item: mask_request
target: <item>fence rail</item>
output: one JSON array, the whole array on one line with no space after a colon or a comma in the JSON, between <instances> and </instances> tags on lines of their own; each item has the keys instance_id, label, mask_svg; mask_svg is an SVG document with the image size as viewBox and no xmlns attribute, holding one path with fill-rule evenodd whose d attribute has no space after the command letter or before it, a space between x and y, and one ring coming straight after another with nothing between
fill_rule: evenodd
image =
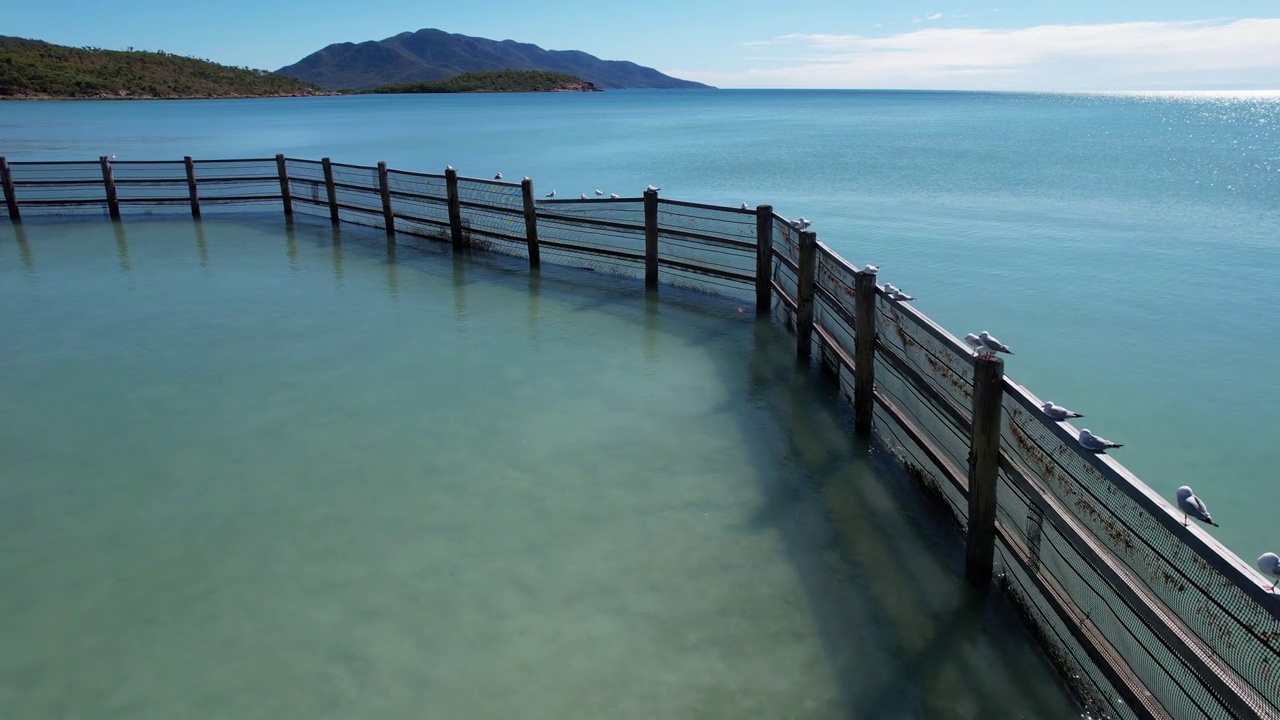
<instances>
[{"instance_id":1,"label":"fence rail","mask_svg":"<svg viewBox=\"0 0 1280 720\"><path fill-rule=\"evenodd\" d=\"M796 338L797 357L810 358L837 379L843 398L854 407L855 429L888 447L966 530L966 577L983 588L995 573L1091 714L1123 718L1280 717L1280 603L1258 573L1198 527L1183 527L1180 513L1111 457L1081 448L1073 426L1044 416L1039 398L1004 375L1002 361L975 357L966 345L911 306L890 298L872 273L860 271L800 226L764 207L746 209L668 200L649 190L641 198L537 199L530 179L515 183L409 171L281 156L273 158L162 161L10 162L0 156L0 180L9 222L21 223L21 212L99 211L119 219L122 209L187 207L197 219L205 206L281 206L286 213L383 228L389 236L417 236L526 258L534 268L542 262L588 268L658 284L677 284L755 301L756 313L778 317Z\"/></svg>"}]
</instances>

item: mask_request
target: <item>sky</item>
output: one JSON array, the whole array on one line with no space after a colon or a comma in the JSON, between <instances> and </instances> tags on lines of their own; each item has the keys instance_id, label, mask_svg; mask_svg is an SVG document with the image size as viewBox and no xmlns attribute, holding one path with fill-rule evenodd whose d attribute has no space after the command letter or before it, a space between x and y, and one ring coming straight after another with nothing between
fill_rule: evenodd
<instances>
[{"instance_id":1,"label":"sky","mask_svg":"<svg viewBox=\"0 0 1280 720\"><path fill-rule=\"evenodd\" d=\"M233 65L276 70L332 43L373 40L428 27L461 34L534 43L544 48L581 50L605 59L628 60L680 77L728 88L869 88L1062 91L1199 90L1280 90L1280 0L981 0L916 1L873 3L844 0L701 2L697 0L648 0L642 3L537 1L496 3L428 0L220 0L202 3L167 0L0 0L0 34L39 39L64 45L159 50Z\"/></svg>"}]
</instances>

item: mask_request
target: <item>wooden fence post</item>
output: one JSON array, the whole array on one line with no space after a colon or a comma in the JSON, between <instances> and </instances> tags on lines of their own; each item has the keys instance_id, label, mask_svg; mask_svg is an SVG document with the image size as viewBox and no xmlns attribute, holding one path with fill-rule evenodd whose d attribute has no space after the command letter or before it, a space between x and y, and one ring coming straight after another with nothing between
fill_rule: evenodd
<instances>
[{"instance_id":1,"label":"wooden fence post","mask_svg":"<svg viewBox=\"0 0 1280 720\"><path fill-rule=\"evenodd\" d=\"M9 218L12 223L21 223L20 215L12 177L12 173L6 158L0 156L0 186L2 186L6 205Z\"/></svg>"},{"instance_id":2,"label":"wooden fence post","mask_svg":"<svg viewBox=\"0 0 1280 720\"><path fill-rule=\"evenodd\" d=\"M340 221L339 211L331 161L330 157L324 157L321 161L324 180L331 221L332 225L338 225Z\"/></svg>"},{"instance_id":3,"label":"wooden fence post","mask_svg":"<svg viewBox=\"0 0 1280 720\"><path fill-rule=\"evenodd\" d=\"M120 213L118 199L110 159L108 156L100 156L100 162L108 206L109 215L114 220L120 220Z\"/></svg>"},{"instance_id":4,"label":"wooden fence post","mask_svg":"<svg viewBox=\"0 0 1280 720\"><path fill-rule=\"evenodd\" d=\"M452 243L455 248L462 247L464 243L457 171L450 166L445 170L448 210Z\"/></svg>"},{"instance_id":5,"label":"wooden fence post","mask_svg":"<svg viewBox=\"0 0 1280 720\"><path fill-rule=\"evenodd\" d=\"M876 333L877 278L875 274L860 271L855 276L855 369L854 405L855 413L855 429L857 434L864 437L871 436L874 408L874 365Z\"/></svg>"},{"instance_id":6,"label":"wooden fence post","mask_svg":"<svg viewBox=\"0 0 1280 720\"><path fill-rule=\"evenodd\" d=\"M283 209L286 217L291 216L293 212L289 185L289 181L285 157L283 154L276 154L276 161L282 198Z\"/></svg>"},{"instance_id":7,"label":"wooden fence post","mask_svg":"<svg viewBox=\"0 0 1280 720\"><path fill-rule=\"evenodd\" d=\"M198 187L196 178L193 158L185 155L184 160L192 218L197 219L201 218L201 212L198 195Z\"/></svg>"},{"instance_id":8,"label":"wooden fence post","mask_svg":"<svg viewBox=\"0 0 1280 720\"><path fill-rule=\"evenodd\" d=\"M814 317L814 301L816 266L816 250L817 244L816 233L809 231L799 231L797 286L797 317L796 322L797 356L801 359L811 358L812 348L812 337Z\"/></svg>"},{"instance_id":9,"label":"wooden fence post","mask_svg":"<svg viewBox=\"0 0 1280 720\"><path fill-rule=\"evenodd\" d=\"M771 314L772 294L773 225L773 209L771 205L760 205L756 209L757 243L756 274L756 314L762 316Z\"/></svg>"},{"instance_id":10,"label":"wooden fence post","mask_svg":"<svg viewBox=\"0 0 1280 720\"><path fill-rule=\"evenodd\" d=\"M538 238L535 201L532 178L524 177L521 185L526 236L530 267L535 268L540 266L540 250Z\"/></svg>"},{"instance_id":11,"label":"wooden fence post","mask_svg":"<svg viewBox=\"0 0 1280 720\"><path fill-rule=\"evenodd\" d=\"M644 200L645 270L645 287L650 288L658 287L658 192L654 190L646 190L643 196Z\"/></svg>"},{"instance_id":12,"label":"wooden fence post","mask_svg":"<svg viewBox=\"0 0 1280 720\"><path fill-rule=\"evenodd\" d=\"M968 531L966 541L966 578L976 587L985 588L990 584L993 572L995 525L997 504L997 477L1000 453L1001 420L1003 397L1003 359L980 357L974 364L974 387L969 462Z\"/></svg>"},{"instance_id":13,"label":"wooden fence post","mask_svg":"<svg viewBox=\"0 0 1280 720\"><path fill-rule=\"evenodd\" d=\"M392 199L390 194L389 177L387 165L385 161L379 161L377 165L379 185L383 212L384 221L386 232L389 236L394 235L394 214L392 204Z\"/></svg>"}]
</instances>

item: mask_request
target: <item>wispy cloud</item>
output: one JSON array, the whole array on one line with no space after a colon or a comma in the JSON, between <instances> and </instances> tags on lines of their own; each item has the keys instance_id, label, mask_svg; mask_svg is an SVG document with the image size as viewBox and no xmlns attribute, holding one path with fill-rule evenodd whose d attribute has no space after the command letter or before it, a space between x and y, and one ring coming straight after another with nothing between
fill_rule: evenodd
<instances>
[{"instance_id":1,"label":"wispy cloud","mask_svg":"<svg viewBox=\"0 0 1280 720\"><path fill-rule=\"evenodd\" d=\"M937 12L930 15L924 19L929 21L936 20L942 18L942 12Z\"/></svg>"},{"instance_id":2,"label":"wispy cloud","mask_svg":"<svg viewBox=\"0 0 1280 720\"><path fill-rule=\"evenodd\" d=\"M1018 90L1097 90L1239 88L1280 87L1280 18L1229 21L1177 22L1141 22L1083 25L1047 25L1021 29L927 28L886 37L822 34L794 34L747 44L771 47L777 53L761 66L736 72L684 72L675 74L726 87L923 88Z\"/></svg>"}]
</instances>

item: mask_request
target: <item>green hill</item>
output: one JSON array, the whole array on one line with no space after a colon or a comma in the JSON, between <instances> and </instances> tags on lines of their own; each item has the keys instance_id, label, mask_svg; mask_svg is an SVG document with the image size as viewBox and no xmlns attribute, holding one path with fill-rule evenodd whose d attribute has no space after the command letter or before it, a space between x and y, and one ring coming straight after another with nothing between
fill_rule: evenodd
<instances>
[{"instance_id":1,"label":"green hill","mask_svg":"<svg viewBox=\"0 0 1280 720\"><path fill-rule=\"evenodd\" d=\"M505 70L503 71L469 72L438 81L417 82L386 85L365 91L369 93L459 93L482 92L589 92L598 90L593 84L567 74L544 71L527 71Z\"/></svg>"},{"instance_id":2,"label":"green hill","mask_svg":"<svg viewBox=\"0 0 1280 720\"><path fill-rule=\"evenodd\" d=\"M21 38L0 36L0 98L49 97L64 98L181 98L290 96L325 94L310 84L266 71L231 67L207 61L159 52L106 50L95 48L74 48Z\"/></svg>"}]
</instances>

